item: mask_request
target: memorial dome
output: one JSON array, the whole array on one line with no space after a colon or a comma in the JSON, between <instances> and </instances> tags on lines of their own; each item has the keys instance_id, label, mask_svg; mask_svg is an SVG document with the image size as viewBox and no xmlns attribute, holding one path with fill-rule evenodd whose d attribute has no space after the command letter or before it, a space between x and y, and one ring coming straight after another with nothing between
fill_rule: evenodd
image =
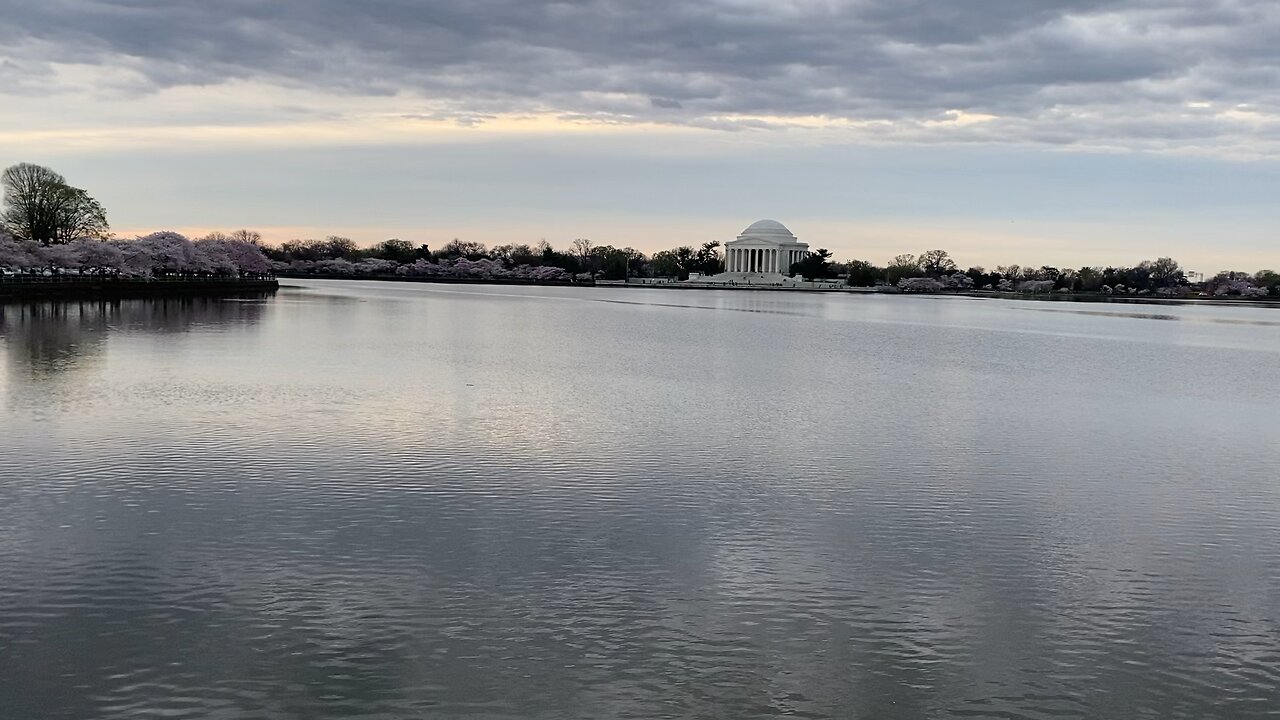
<instances>
[{"instance_id":1,"label":"memorial dome","mask_svg":"<svg viewBox=\"0 0 1280 720\"><path fill-rule=\"evenodd\" d=\"M764 219L753 223L740 234L739 239L752 239L757 238L771 241L792 243L796 242L795 235L781 223L771 219Z\"/></svg>"}]
</instances>

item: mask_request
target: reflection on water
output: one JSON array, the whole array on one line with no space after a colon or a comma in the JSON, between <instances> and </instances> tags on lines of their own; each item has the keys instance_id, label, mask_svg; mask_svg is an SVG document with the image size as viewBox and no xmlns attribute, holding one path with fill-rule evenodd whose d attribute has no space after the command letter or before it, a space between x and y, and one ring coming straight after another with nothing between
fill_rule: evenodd
<instances>
[{"instance_id":1,"label":"reflection on water","mask_svg":"<svg viewBox=\"0 0 1280 720\"><path fill-rule=\"evenodd\" d=\"M3 307L0 444L0 715L7 717L382 717L1241 718L1269 716L1280 704L1280 376L1280 335L1266 326L1201 320L1268 321L1265 308L1160 308L1186 322L1019 310L1030 303L749 293L394 285L311 281L266 301Z\"/></svg>"},{"instance_id":2,"label":"reflection on water","mask_svg":"<svg viewBox=\"0 0 1280 720\"><path fill-rule=\"evenodd\" d=\"M10 361L9 367L29 376L30 381L38 381L40 377L70 370L80 363L87 363L101 352L110 323L106 304L39 303L28 305L0 305L0 333L4 338L4 346Z\"/></svg>"},{"instance_id":3,"label":"reflection on water","mask_svg":"<svg viewBox=\"0 0 1280 720\"><path fill-rule=\"evenodd\" d=\"M169 298L150 300L16 303L0 304L0 334L8 376L4 388L10 405L27 406L45 410L89 401L115 374L115 369L102 366L110 336L138 334L157 336L195 332L205 333L234 328L239 332L257 322L270 296L229 299L191 298Z\"/></svg>"},{"instance_id":4,"label":"reflection on water","mask_svg":"<svg viewBox=\"0 0 1280 720\"><path fill-rule=\"evenodd\" d=\"M0 332L10 359L38 373L55 372L73 367L76 362L97 354L109 330L123 332L182 333L197 327L224 325L242 326L256 322L269 296L257 298L212 299L208 298L166 298L151 300L16 303L0 304Z\"/></svg>"}]
</instances>

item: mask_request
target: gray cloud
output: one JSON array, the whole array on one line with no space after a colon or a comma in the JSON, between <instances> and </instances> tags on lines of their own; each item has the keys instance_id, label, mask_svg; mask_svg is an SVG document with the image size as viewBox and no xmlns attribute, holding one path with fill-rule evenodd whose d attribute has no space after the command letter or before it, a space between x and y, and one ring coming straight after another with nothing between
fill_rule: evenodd
<instances>
[{"instance_id":1,"label":"gray cloud","mask_svg":"<svg viewBox=\"0 0 1280 720\"><path fill-rule=\"evenodd\" d=\"M247 79L356 96L410 93L469 124L493 113L549 111L573 117L741 128L770 124L756 117L822 116L839 120L890 123L866 132L897 137L1153 146L1195 142L1239 144L1272 136L1277 109L1272 90L1280 78L1280 11L1271 0L978 0L961 3L911 0L719 0L715 2L595 0L468 0L415 2L411 0L42 0L0 12L0 41L14 56L0 65L0 87L32 92L31 84L11 79L18 67L30 77L49 72L31 61L129 66L146 80L134 92ZM942 123L951 111L999 117L993 122L969 126ZM1247 103L1251 116L1243 118L1221 113Z\"/></svg>"}]
</instances>

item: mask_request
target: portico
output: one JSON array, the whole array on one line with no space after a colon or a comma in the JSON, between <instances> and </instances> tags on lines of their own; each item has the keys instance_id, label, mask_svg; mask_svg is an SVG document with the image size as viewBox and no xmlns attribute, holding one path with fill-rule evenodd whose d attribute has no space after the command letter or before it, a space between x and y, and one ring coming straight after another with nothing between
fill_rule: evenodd
<instances>
[{"instance_id":1,"label":"portico","mask_svg":"<svg viewBox=\"0 0 1280 720\"><path fill-rule=\"evenodd\" d=\"M726 250L726 272L763 273L783 273L788 272L792 264L804 259L806 251L794 248L760 247L731 247Z\"/></svg>"},{"instance_id":2,"label":"portico","mask_svg":"<svg viewBox=\"0 0 1280 720\"><path fill-rule=\"evenodd\" d=\"M808 245L800 242L784 225L772 220L761 220L751 225L734 240L727 242L725 246L725 273L772 274L786 274L793 263L803 260L808 254Z\"/></svg>"}]
</instances>

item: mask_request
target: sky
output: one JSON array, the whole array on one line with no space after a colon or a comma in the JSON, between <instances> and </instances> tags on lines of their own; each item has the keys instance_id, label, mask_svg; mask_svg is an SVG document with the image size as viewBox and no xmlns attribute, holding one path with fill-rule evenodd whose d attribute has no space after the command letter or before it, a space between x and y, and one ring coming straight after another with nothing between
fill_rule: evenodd
<instances>
[{"instance_id":1,"label":"sky","mask_svg":"<svg viewBox=\"0 0 1280 720\"><path fill-rule=\"evenodd\" d=\"M271 241L342 234L367 245L393 236L437 247L452 239L568 245L576 237L649 251L730 238L759 218L780 220L812 247L829 247L838 258L885 262L898 253L944 248L963 266L1124 264L1170 255L1193 271L1280 269L1280 2L1261 0L289 0L0 0L0 164L31 162L50 166L103 202L117 235L255 228Z\"/></svg>"}]
</instances>

